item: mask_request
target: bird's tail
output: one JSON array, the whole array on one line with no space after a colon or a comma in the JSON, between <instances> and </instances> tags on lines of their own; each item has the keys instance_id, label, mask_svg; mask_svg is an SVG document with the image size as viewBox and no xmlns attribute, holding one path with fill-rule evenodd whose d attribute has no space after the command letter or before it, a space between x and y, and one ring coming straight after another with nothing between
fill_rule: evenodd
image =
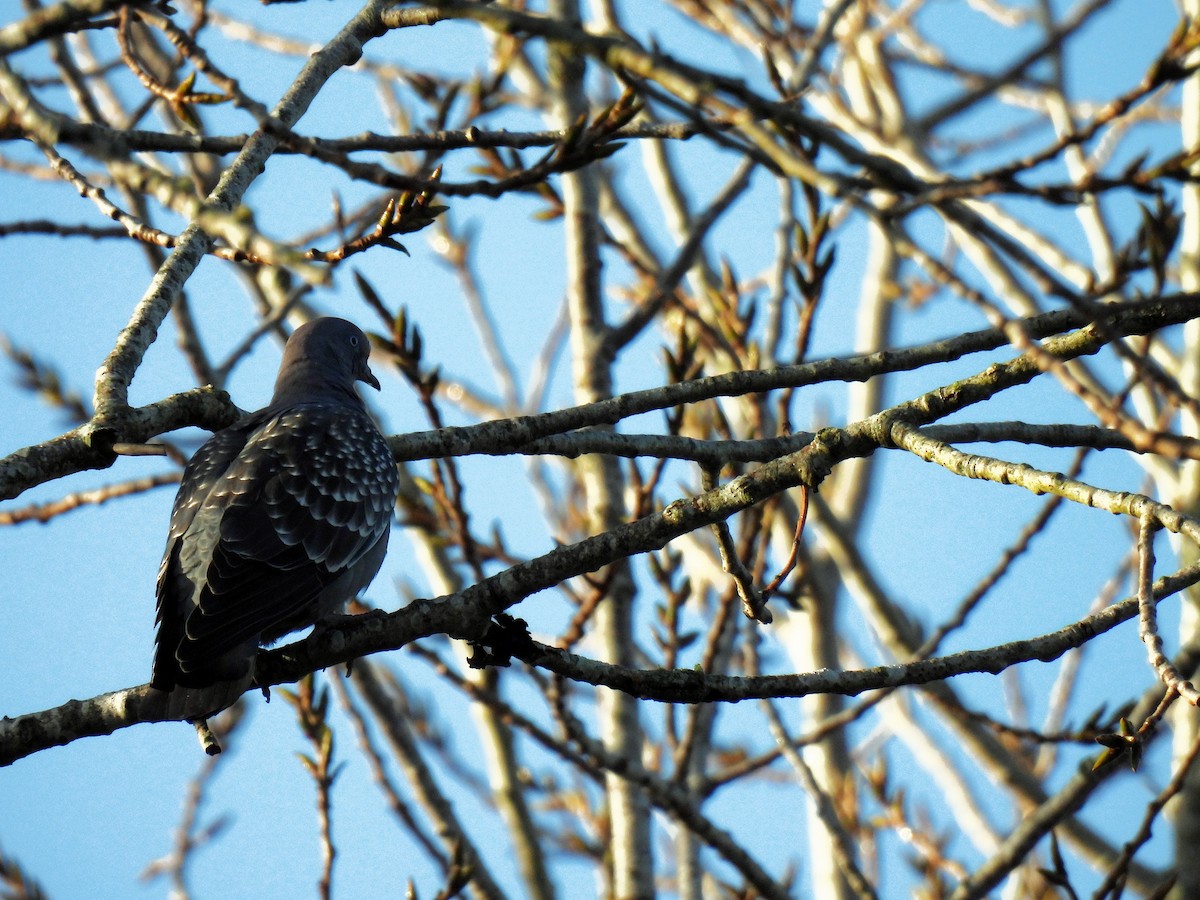
<instances>
[{"instance_id":1,"label":"bird's tail","mask_svg":"<svg viewBox=\"0 0 1200 900\"><path fill-rule=\"evenodd\" d=\"M193 688L177 686L166 693L166 713L169 718L175 720L196 720L210 717L231 706L250 686L252 678L248 676L242 680L217 682L208 686Z\"/></svg>"}]
</instances>

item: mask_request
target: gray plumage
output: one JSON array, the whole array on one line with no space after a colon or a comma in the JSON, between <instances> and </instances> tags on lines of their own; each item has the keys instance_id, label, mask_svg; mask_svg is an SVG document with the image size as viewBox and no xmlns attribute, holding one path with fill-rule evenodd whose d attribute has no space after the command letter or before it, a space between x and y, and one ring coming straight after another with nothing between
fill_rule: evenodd
<instances>
[{"instance_id":1,"label":"gray plumage","mask_svg":"<svg viewBox=\"0 0 1200 900\"><path fill-rule=\"evenodd\" d=\"M385 555L398 485L396 466L387 445L355 390L356 380L380 388L368 365L369 344L355 325L337 318L320 318L297 329L286 344L271 404L209 438L186 467L171 515L168 539L158 578L157 601L158 636L151 685L161 690L204 688L219 682L249 682L257 649L335 612L373 580Z\"/></svg>"}]
</instances>

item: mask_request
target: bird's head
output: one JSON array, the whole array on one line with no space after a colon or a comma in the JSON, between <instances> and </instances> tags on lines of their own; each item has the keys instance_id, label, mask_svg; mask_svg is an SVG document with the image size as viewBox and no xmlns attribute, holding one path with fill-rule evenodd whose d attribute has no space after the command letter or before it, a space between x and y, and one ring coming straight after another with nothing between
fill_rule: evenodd
<instances>
[{"instance_id":1,"label":"bird's head","mask_svg":"<svg viewBox=\"0 0 1200 900\"><path fill-rule=\"evenodd\" d=\"M306 323L295 330L286 344L276 384L273 405L290 400L299 402L326 393L345 393L356 397L354 382L362 381L379 391L380 383L368 365L370 347L366 335L351 322L336 317L321 317Z\"/></svg>"}]
</instances>

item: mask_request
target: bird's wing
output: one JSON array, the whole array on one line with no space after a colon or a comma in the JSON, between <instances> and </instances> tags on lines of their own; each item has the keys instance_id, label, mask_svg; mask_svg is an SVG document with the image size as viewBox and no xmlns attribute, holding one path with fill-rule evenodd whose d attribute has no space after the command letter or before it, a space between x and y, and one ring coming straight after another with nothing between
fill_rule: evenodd
<instances>
[{"instance_id":1,"label":"bird's wing","mask_svg":"<svg viewBox=\"0 0 1200 900\"><path fill-rule=\"evenodd\" d=\"M167 544L158 573L156 592L157 645L151 682L156 687L169 690L176 684L180 670L175 655L183 636L186 619L193 608L194 585L181 571L180 559L185 538L198 514L225 476L226 471L244 448L249 438L262 424L262 415L256 414L215 433L194 454L184 470L171 513ZM190 556L196 555L193 539Z\"/></svg>"},{"instance_id":2,"label":"bird's wing","mask_svg":"<svg viewBox=\"0 0 1200 900\"><path fill-rule=\"evenodd\" d=\"M369 552L388 533L397 485L396 467L380 434L364 412L345 406L299 405L267 418L249 437L194 513L179 548L178 566L199 582L176 655L182 667L213 658L265 633L281 634L305 624L306 613L325 586Z\"/></svg>"},{"instance_id":3,"label":"bird's wing","mask_svg":"<svg viewBox=\"0 0 1200 900\"><path fill-rule=\"evenodd\" d=\"M244 447L249 437L261 424L261 418L256 415L245 419L212 435L194 454L184 470L170 516L167 546L159 569L157 583L157 623L170 624L172 619L180 618L177 605L172 600L168 573L177 557L178 544L190 527L198 512Z\"/></svg>"}]
</instances>

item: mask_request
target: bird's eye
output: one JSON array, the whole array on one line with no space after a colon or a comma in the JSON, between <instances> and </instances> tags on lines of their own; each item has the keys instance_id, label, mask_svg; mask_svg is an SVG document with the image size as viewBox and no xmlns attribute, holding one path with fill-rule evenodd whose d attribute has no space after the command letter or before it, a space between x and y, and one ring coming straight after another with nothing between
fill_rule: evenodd
<instances>
[{"instance_id":1,"label":"bird's eye","mask_svg":"<svg viewBox=\"0 0 1200 900\"><path fill-rule=\"evenodd\" d=\"M359 340L357 336L350 336L350 342L351 346L356 347L359 345Z\"/></svg>"}]
</instances>

